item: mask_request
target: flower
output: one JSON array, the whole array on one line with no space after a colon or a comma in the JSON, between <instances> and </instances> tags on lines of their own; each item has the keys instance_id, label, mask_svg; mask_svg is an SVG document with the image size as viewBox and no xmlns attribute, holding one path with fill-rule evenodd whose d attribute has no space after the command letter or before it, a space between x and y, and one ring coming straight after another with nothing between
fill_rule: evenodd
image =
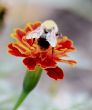
<instances>
[{"instance_id":1,"label":"flower","mask_svg":"<svg viewBox=\"0 0 92 110\"><path fill-rule=\"evenodd\" d=\"M77 62L74 60L64 60L63 58L68 56L67 53L74 51L76 49L73 44L73 41L68 38L69 37L63 36L58 38L57 40L57 44L55 48L54 47L53 55L52 52L52 47L50 46L46 49L41 48L38 44L38 40L37 38L34 42L33 39L26 39L27 34L32 31L33 31L38 28L41 24L40 22L36 22L33 24L27 24L25 28L23 29L17 28L15 32L15 33L12 34L12 36L16 41L17 42L13 42L8 45L9 50L7 51L11 54L18 57L24 57L23 62L23 63L30 71L35 70L35 67L39 65L42 69L46 70L47 73L50 77L55 79L55 80L59 79L63 79L64 75L63 70L57 66L57 62L61 62L73 65L74 64Z\"/></svg>"}]
</instances>

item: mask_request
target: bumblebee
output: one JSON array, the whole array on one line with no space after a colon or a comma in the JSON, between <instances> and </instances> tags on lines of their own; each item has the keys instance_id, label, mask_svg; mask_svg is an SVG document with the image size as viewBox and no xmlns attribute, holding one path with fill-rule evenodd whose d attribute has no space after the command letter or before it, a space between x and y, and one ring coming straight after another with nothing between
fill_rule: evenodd
<instances>
[{"instance_id":1,"label":"bumblebee","mask_svg":"<svg viewBox=\"0 0 92 110\"><path fill-rule=\"evenodd\" d=\"M36 38L38 42L38 46L39 45L41 49L48 49L50 45L52 48L52 53L54 49L54 47L55 47L57 43L57 39L59 35L58 31L58 27L56 23L52 20L48 20L44 22L40 25L42 26L40 26L35 30L29 33L28 34L26 37L26 39L33 39L33 44Z\"/></svg>"}]
</instances>

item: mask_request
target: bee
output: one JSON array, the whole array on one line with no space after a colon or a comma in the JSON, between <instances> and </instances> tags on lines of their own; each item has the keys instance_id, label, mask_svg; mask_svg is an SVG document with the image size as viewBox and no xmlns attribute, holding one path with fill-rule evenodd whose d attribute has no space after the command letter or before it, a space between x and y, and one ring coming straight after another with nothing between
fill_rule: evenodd
<instances>
[{"instance_id":1,"label":"bee","mask_svg":"<svg viewBox=\"0 0 92 110\"><path fill-rule=\"evenodd\" d=\"M54 48L57 44L57 39L59 35L58 31L58 27L56 23L52 20L48 20L44 22L40 25L42 26L40 26L35 30L27 34L26 39L33 39L33 44L36 38L38 42L38 44L40 48L45 50L49 48L50 45L52 48L52 54L54 50Z\"/></svg>"}]
</instances>

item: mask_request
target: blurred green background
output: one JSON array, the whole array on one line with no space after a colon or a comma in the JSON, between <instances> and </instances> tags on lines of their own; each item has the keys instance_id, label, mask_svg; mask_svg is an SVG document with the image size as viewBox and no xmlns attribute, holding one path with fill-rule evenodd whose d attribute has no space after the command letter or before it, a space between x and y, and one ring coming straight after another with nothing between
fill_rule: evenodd
<instances>
[{"instance_id":1,"label":"blurred green background","mask_svg":"<svg viewBox=\"0 0 92 110\"><path fill-rule=\"evenodd\" d=\"M12 108L16 102L20 93L22 88L22 84L26 69L23 65L22 63L22 59L17 57L12 56L7 53L7 44L14 39L10 38L11 31L12 32L13 32L15 27L19 27L23 28L27 22L41 21L43 22L44 20L51 19L55 20L59 27L61 33L68 36L73 40L78 50L72 54L71 55L74 59L78 60L78 64L73 68L70 67L64 64L60 63L59 66L64 69L65 75L65 76L64 80L58 81L53 81L55 80L49 78L44 72L38 85L27 98L20 108L18 109L21 110L92 110L92 0L45 0L47 1L41 0L0 0L0 110L12 110Z\"/></svg>"}]
</instances>

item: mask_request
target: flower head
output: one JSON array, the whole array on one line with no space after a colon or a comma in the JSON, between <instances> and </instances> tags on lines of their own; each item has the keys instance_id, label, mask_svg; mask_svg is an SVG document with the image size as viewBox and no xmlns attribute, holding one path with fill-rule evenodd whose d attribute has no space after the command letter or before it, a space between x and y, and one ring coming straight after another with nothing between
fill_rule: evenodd
<instances>
[{"instance_id":1,"label":"flower head","mask_svg":"<svg viewBox=\"0 0 92 110\"><path fill-rule=\"evenodd\" d=\"M75 50L75 48L73 44L72 39L71 41L68 37L64 36L61 37L60 35L57 39L57 43L55 47L54 48L48 43L50 42L45 41L43 44L43 39L38 38L34 40L34 38L28 39L26 37L29 33L35 31L39 26L40 28L41 24L40 22L37 22L33 24L27 24L25 28L23 29L16 29L15 33L12 34L12 36L16 41L17 42L10 43L8 46L9 49L8 52L13 55L19 57L24 57L23 62L23 63L30 71L35 69L36 66L40 66L42 69L46 70L47 74L52 78L57 79L55 80L59 79L63 79L64 74L62 69L57 66L57 62L61 62L69 64L71 64L71 65L76 63L76 61L74 60L64 60L63 57L67 57L69 52L71 52Z\"/></svg>"}]
</instances>

